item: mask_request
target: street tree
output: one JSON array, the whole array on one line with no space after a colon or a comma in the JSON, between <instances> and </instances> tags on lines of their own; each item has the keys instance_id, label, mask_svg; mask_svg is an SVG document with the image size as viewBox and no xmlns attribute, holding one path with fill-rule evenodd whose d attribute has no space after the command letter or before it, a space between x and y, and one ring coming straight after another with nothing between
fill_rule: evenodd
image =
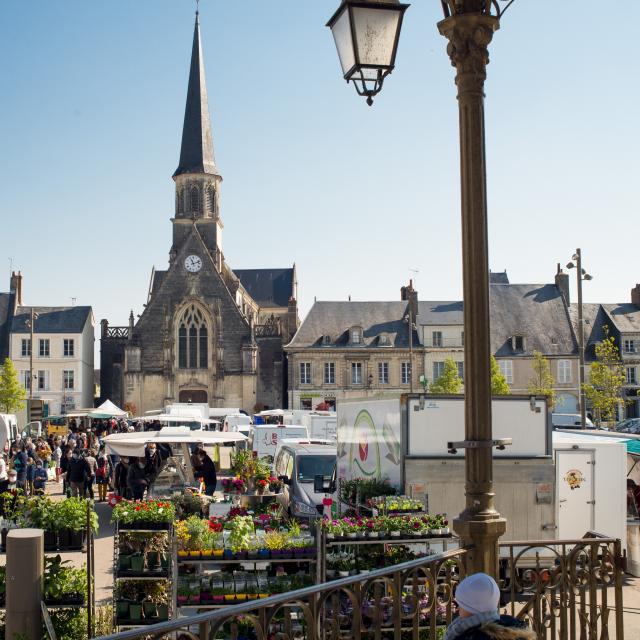
<instances>
[{"instance_id":1,"label":"street tree","mask_svg":"<svg viewBox=\"0 0 640 640\"><path fill-rule=\"evenodd\" d=\"M462 392L462 388L463 382L458 373L457 363L453 359L449 358L444 361L444 366L442 374L430 385L429 389L430 393L439 394L458 394Z\"/></svg>"},{"instance_id":2,"label":"street tree","mask_svg":"<svg viewBox=\"0 0 640 640\"><path fill-rule=\"evenodd\" d=\"M492 395L510 395L511 391L508 385L506 378L500 369L495 356L491 355L491 391Z\"/></svg>"},{"instance_id":3,"label":"street tree","mask_svg":"<svg viewBox=\"0 0 640 640\"><path fill-rule=\"evenodd\" d=\"M535 375L529 381L528 390L531 395L535 395L546 396L548 406L552 411L555 406L556 396L554 388L554 379L551 373L550 368L549 360L542 355L540 351L534 351L534 360L532 366Z\"/></svg>"},{"instance_id":4,"label":"street tree","mask_svg":"<svg viewBox=\"0 0 640 640\"><path fill-rule=\"evenodd\" d=\"M616 345L613 336L609 335L608 327L604 326L604 339L595 348L595 355L596 359L590 366L589 383L582 385L586 397L593 409L598 423L602 420L607 421L614 421L616 417L616 410L622 398L622 388L625 383L624 368Z\"/></svg>"},{"instance_id":5,"label":"street tree","mask_svg":"<svg viewBox=\"0 0 640 640\"><path fill-rule=\"evenodd\" d=\"M4 413L14 413L24 408L25 404L26 393L19 380L17 372L11 360L7 357L0 369L0 410Z\"/></svg>"}]
</instances>

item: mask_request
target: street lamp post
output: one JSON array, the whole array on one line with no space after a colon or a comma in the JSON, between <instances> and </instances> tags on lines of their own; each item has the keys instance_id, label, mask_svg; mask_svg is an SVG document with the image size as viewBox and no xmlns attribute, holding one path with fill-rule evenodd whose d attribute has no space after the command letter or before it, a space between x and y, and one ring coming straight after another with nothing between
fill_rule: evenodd
<instances>
[{"instance_id":1,"label":"street lamp post","mask_svg":"<svg viewBox=\"0 0 640 640\"><path fill-rule=\"evenodd\" d=\"M585 378L585 355L584 332L583 306L582 287L582 282L592 280L592 276L585 271L582 266L581 249L578 247L572 257L572 261L566 265L568 269L576 268L578 305L578 332L579 354L579 399L581 422L581 429L586 429L586 398L584 390Z\"/></svg>"},{"instance_id":2,"label":"street lamp post","mask_svg":"<svg viewBox=\"0 0 640 640\"><path fill-rule=\"evenodd\" d=\"M492 439L491 406L489 309L489 281L484 113L484 86L488 56L488 48L503 12L496 1L489 0L441 0L445 19L438 24L439 32L449 40L447 52L456 71L459 112L465 348L465 442L455 443L458 448L465 448L465 481L466 507L454 522L454 528L468 550L468 571L472 573L481 571L497 576L498 556L498 539L506 531L506 521L497 511L494 504L492 447L497 443ZM344 0L328 25L332 30L346 79L353 80L360 95L366 95L368 103L381 90L384 77L393 70L402 20L393 20L400 10L403 15L407 7L396 0L378 0L374 2ZM387 58L379 61L379 72L375 75L371 64L359 64L358 47L362 46L363 34L375 39L376 27L371 13L366 20L362 14L358 26L352 20L350 30L346 29L344 16L350 11L365 5L373 12L387 13L382 39L394 45L386 47ZM365 86L360 79L364 73L381 81ZM343 20L341 36L336 27ZM360 90L358 82L368 90Z\"/></svg>"}]
</instances>

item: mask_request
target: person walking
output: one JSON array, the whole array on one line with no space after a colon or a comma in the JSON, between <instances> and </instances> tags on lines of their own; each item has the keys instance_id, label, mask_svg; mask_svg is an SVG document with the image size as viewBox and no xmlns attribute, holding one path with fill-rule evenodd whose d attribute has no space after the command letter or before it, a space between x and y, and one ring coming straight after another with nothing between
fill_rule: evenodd
<instances>
[{"instance_id":1,"label":"person walking","mask_svg":"<svg viewBox=\"0 0 640 640\"><path fill-rule=\"evenodd\" d=\"M127 474L127 486L134 500L143 500L145 491L147 490L149 483L146 470L146 466L144 458L135 458L130 461L129 468Z\"/></svg>"},{"instance_id":2,"label":"person walking","mask_svg":"<svg viewBox=\"0 0 640 640\"><path fill-rule=\"evenodd\" d=\"M11 466L16 472L16 476L17 488L26 491L27 477L28 456L26 454L24 445L20 445L15 444L13 447L13 454L11 462Z\"/></svg>"},{"instance_id":3,"label":"person walking","mask_svg":"<svg viewBox=\"0 0 640 640\"><path fill-rule=\"evenodd\" d=\"M60 476L62 472L61 470L62 452L59 441L55 440L54 443L54 447L52 455L53 459L55 462L55 472L56 482L60 483Z\"/></svg>"},{"instance_id":4,"label":"person walking","mask_svg":"<svg viewBox=\"0 0 640 640\"><path fill-rule=\"evenodd\" d=\"M114 489L117 495L123 498L128 498L130 495L128 490L127 481L129 465L129 459L125 457L122 457L115 467L114 474Z\"/></svg>"},{"instance_id":5,"label":"person walking","mask_svg":"<svg viewBox=\"0 0 640 640\"><path fill-rule=\"evenodd\" d=\"M96 479L96 483L98 490L98 501L105 501L107 493L109 473L109 462L104 449L101 449L98 455L95 473Z\"/></svg>"},{"instance_id":6,"label":"person walking","mask_svg":"<svg viewBox=\"0 0 640 640\"><path fill-rule=\"evenodd\" d=\"M160 452L158 451L155 443L147 443L145 450L145 468L149 494L152 492L153 486L159 474L162 467L162 458Z\"/></svg>"},{"instance_id":7,"label":"person walking","mask_svg":"<svg viewBox=\"0 0 640 640\"><path fill-rule=\"evenodd\" d=\"M45 492L46 483L48 478L47 470L44 468L42 460L38 459L35 464L34 478L33 482L34 488L34 495L43 495Z\"/></svg>"},{"instance_id":8,"label":"person walking","mask_svg":"<svg viewBox=\"0 0 640 640\"><path fill-rule=\"evenodd\" d=\"M68 480L71 488L71 496L83 498L85 493L86 481L90 474L90 470L86 460L82 457L78 451L73 453L69 462Z\"/></svg>"},{"instance_id":9,"label":"person walking","mask_svg":"<svg viewBox=\"0 0 640 640\"><path fill-rule=\"evenodd\" d=\"M89 474L86 480L85 485L85 492L92 501L94 498L94 491L93 487L96 480L96 474L97 462L94 451L89 450L85 456L85 460L87 463L89 470Z\"/></svg>"},{"instance_id":10,"label":"person walking","mask_svg":"<svg viewBox=\"0 0 640 640\"><path fill-rule=\"evenodd\" d=\"M7 466L6 460L4 454L0 454L0 482L7 481L8 477Z\"/></svg>"},{"instance_id":11,"label":"person walking","mask_svg":"<svg viewBox=\"0 0 640 640\"><path fill-rule=\"evenodd\" d=\"M444 640L536 640L537 634L527 628L527 624L509 615L500 615L499 610L500 590L494 579L485 573L476 573L466 578L459 583L454 595L459 611L459 617L451 623L447 629Z\"/></svg>"}]
</instances>

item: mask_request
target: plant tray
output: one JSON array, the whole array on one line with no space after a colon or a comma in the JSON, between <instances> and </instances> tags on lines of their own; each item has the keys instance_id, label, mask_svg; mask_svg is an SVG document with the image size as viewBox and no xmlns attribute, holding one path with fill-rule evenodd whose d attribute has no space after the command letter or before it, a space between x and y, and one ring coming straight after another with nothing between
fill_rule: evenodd
<instances>
[{"instance_id":1,"label":"plant tray","mask_svg":"<svg viewBox=\"0 0 640 640\"><path fill-rule=\"evenodd\" d=\"M57 599L53 599L49 598L45 600L45 604L49 606L76 606L85 604L85 599L83 595L78 597L69 597Z\"/></svg>"},{"instance_id":2,"label":"plant tray","mask_svg":"<svg viewBox=\"0 0 640 640\"><path fill-rule=\"evenodd\" d=\"M142 571L134 571L124 569L126 570L118 570L116 573L116 578L167 578L169 574L167 569L162 570L148 571L150 570Z\"/></svg>"},{"instance_id":3,"label":"plant tray","mask_svg":"<svg viewBox=\"0 0 640 640\"><path fill-rule=\"evenodd\" d=\"M139 522L127 523L119 523L118 526L119 530L124 531L130 530L141 531L167 531L171 529L171 523L161 522L137 521Z\"/></svg>"},{"instance_id":4,"label":"plant tray","mask_svg":"<svg viewBox=\"0 0 640 640\"><path fill-rule=\"evenodd\" d=\"M116 618L116 626L125 626L129 627L140 626L145 626L155 624L163 620L156 618L143 618L139 619L121 618Z\"/></svg>"}]
</instances>

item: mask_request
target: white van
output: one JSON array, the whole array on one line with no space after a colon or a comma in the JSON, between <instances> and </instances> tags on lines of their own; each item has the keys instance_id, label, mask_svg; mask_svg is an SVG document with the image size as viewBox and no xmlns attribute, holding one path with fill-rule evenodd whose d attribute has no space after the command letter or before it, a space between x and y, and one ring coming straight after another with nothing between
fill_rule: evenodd
<instances>
[{"instance_id":1,"label":"white van","mask_svg":"<svg viewBox=\"0 0 640 640\"><path fill-rule=\"evenodd\" d=\"M227 432L239 432L248 435L251 430L251 418L245 414L237 413L225 415L224 420L223 431Z\"/></svg>"},{"instance_id":2,"label":"white van","mask_svg":"<svg viewBox=\"0 0 640 640\"><path fill-rule=\"evenodd\" d=\"M552 413L552 426L555 428L581 428L581 415L579 414ZM586 428L593 429L595 424L586 416L585 423Z\"/></svg>"},{"instance_id":3,"label":"white van","mask_svg":"<svg viewBox=\"0 0 640 640\"><path fill-rule=\"evenodd\" d=\"M0 452L4 451L6 444L9 443L17 438L18 431L17 426L17 417L13 414L0 414Z\"/></svg>"},{"instance_id":4,"label":"white van","mask_svg":"<svg viewBox=\"0 0 640 640\"><path fill-rule=\"evenodd\" d=\"M250 445L252 449L257 455L257 457L270 457L272 460L275 455L278 444L284 439L308 439L309 435L307 427L296 425L254 425L252 431L250 439Z\"/></svg>"}]
</instances>

